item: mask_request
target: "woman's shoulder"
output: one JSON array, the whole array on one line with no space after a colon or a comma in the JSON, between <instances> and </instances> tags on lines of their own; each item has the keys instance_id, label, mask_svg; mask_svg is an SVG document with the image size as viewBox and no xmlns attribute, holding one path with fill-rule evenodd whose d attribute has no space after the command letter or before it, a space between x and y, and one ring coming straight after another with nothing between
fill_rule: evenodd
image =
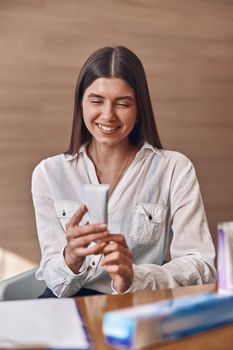
<instances>
[{"instance_id":1,"label":"woman's shoulder","mask_svg":"<svg viewBox=\"0 0 233 350\"><path fill-rule=\"evenodd\" d=\"M159 149L153 146L146 142L142 148L142 151L148 149L154 153L154 158L158 160L158 156L163 163L176 164L180 164L184 166L185 165L192 164L191 160L188 157L188 156L183 153L182 153L179 151L167 149Z\"/></svg>"},{"instance_id":2,"label":"woman's shoulder","mask_svg":"<svg viewBox=\"0 0 233 350\"><path fill-rule=\"evenodd\" d=\"M33 174L46 173L57 171L63 167L64 167L67 161L68 156L65 154L63 153L55 155L51 156L50 156L40 161L35 167L33 171Z\"/></svg>"},{"instance_id":3,"label":"woman's shoulder","mask_svg":"<svg viewBox=\"0 0 233 350\"><path fill-rule=\"evenodd\" d=\"M178 162L179 163L187 164L191 162L191 161L188 157L188 156L183 153L174 150L162 149L160 151L165 160L172 161L176 163Z\"/></svg>"},{"instance_id":4,"label":"woman's shoulder","mask_svg":"<svg viewBox=\"0 0 233 350\"><path fill-rule=\"evenodd\" d=\"M149 148L154 151L153 162L157 168L158 164L160 164L160 170L165 172L168 174L177 174L177 175L184 172L191 173L189 172L194 172L195 174L195 169L193 164L189 157L180 151L167 149L157 149L156 147L150 146Z\"/></svg>"},{"instance_id":5,"label":"woman's shoulder","mask_svg":"<svg viewBox=\"0 0 233 350\"><path fill-rule=\"evenodd\" d=\"M162 155L163 163L161 169L174 179L179 178L190 177L196 177L196 171L194 166L193 163L188 156L183 153L178 151L168 150L160 150Z\"/></svg>"}]
</instances>

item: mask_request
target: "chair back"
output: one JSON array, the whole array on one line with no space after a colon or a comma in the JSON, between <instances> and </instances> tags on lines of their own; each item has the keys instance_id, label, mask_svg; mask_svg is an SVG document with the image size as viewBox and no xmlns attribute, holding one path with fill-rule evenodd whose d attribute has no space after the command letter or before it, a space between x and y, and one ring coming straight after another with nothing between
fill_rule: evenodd
<instances>
[{"instance_id":1,"label":"chair back","mask_svg":"<svg viewBox=\"0 0 233 350\"><path fill-rule=\"evenodd\" d=\"M12 300L16 300L35 299L42 294L46 287L45 281L38 281L35 277L35 273L38 267L34 268L7 279L0 282L0 301Z\"/></svg>"}]
</instances>

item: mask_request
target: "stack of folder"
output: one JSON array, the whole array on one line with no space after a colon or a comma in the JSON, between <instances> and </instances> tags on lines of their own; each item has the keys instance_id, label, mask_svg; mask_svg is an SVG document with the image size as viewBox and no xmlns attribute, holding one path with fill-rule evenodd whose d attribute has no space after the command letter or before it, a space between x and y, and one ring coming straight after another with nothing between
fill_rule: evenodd
<instances>
[{"instance_id":1,"label":"stack of folder","mask_svg":"<svg viewBox=\"0 0 233 350\"><path fill-rule=\"evenodd\" d=\"M140 306L131 308L127 308L120 310L108 312L104 315L103 326L103 331L107 341L109 344L125 348L137 349L161 342L175 339L207 330L222 325L233 323L233 295L220 295L216 293L204 293L199 295L179 298Z\"/></svg>"}]
</instances>

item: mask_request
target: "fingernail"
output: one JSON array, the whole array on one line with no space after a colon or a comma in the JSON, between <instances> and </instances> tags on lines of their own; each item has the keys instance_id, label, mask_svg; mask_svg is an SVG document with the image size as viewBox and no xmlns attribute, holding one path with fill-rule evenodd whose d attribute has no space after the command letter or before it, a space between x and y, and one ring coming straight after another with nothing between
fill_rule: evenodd
<instances>
[{"instance_id":1,"label":"fingernail","mask_svg":"<svg viewBox=\"0 0 233 350\"><path fill-rule=\"evenodd\" d=\"M99 227L101 229L106 229L107 227L107 225L105 224L100 224Z\"/></svg>"}]
</instances>

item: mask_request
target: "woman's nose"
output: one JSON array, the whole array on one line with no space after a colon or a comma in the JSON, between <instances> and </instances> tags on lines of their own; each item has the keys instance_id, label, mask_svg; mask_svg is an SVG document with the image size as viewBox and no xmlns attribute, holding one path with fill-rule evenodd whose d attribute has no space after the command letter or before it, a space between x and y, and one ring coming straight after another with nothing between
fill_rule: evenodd
<instances>
[{"instance_id":1,"label":"woman's nose","mask_svg":"<svg viewBox=\"0 0 233 350\"><path fill-rule=\"evenodd\" d=\"M106 105L105 105L103 110L102 113L102 117L104 121L108 122L115 119L115 115L114 110L112 106L113 105L108 104Z\"/></svg>"}]
</instances>

